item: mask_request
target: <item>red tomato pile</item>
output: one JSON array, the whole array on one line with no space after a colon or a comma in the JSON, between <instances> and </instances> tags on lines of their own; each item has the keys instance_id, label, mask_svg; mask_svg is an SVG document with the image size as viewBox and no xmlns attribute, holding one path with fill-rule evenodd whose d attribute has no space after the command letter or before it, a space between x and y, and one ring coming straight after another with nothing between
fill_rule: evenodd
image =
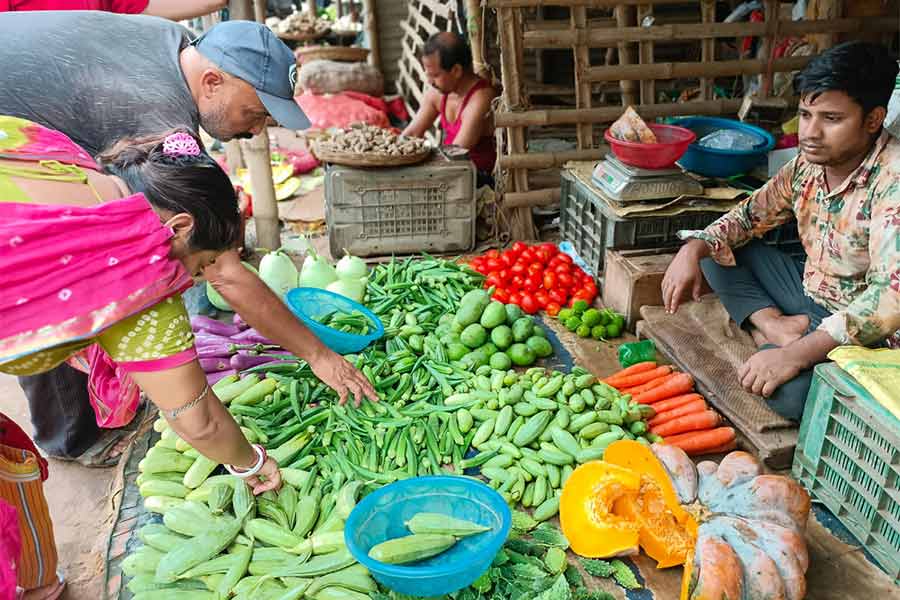
<instances>
[{"instance_id":1,"label":"red tomato pile","mask_svg":"<svg viewBox=\"0 0 900 600\"><path fill-rule=\"evenodd\" d=\"M469 262L471 267L486 277L484 288L494 288L493 299L509 304L517 304L526 313L533 314L542 309L552 316L556 316L562 307L572 304L576 300L585 300L589 305L593 303L597 294L596 284L591 276L574 264L570 256L562 252L552 243L544 243L530 246L518 241L505 251L491 250Z\"/></svg>"}]
</instances>

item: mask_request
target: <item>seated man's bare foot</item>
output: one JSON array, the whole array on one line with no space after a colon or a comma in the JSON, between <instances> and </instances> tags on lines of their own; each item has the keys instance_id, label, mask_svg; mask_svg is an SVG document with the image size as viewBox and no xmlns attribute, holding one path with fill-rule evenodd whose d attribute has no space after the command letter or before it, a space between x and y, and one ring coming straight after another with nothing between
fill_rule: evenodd
<instances>
[{"instance_id":1,"label":"seated man's bare foot","mask_svg":"<svg viewBox=\"0 0 900 600\"><path fill-rule=\"evenodd\" d=\"M759 346L759 339L765 338L765 342L783 347L802 337L806 332L809 326L809 318L805 315L796 315L786 316L773 306L759 311L750 316L750 322L758 331L762 338L754 337Z\"/></svg>"},{"instance_id":2,"label":"seated man's bare foot","mask_svg":"<svg viewBox=\"0 0 900 600\"><path fill-rule=\"evenodd\" d=\"M56 581L56 582L37 588L32 589L25 591L21 597L24 600L55 600L59 598L64 590L65 586L65 582Z\"/></svg>"}]
</instances>

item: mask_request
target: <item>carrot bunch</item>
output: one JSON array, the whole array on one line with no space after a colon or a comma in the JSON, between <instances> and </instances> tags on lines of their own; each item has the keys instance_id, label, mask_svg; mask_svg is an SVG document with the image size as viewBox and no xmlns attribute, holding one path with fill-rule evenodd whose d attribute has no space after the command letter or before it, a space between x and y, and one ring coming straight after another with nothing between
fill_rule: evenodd
<instances>
[{"instance_id":1,"label":"carrot bunch","mask_svg":"<svg viewBox=\"0 0 900 600\"><path fill-rule=\"evenodd\" d=\"M656 414L649 422L650 432L664 438L664 442L681 448L690 455L712 454L729 451L736 447L735 429L722 425L722 417L709 407L704 398L694 391L694 381L690 374L675 371L668 365L659 366L654 362L644 362L633 365L607 378L603 381L625 394L630 394L635 402L651 405Z\"/></svg>"}]
</instances>

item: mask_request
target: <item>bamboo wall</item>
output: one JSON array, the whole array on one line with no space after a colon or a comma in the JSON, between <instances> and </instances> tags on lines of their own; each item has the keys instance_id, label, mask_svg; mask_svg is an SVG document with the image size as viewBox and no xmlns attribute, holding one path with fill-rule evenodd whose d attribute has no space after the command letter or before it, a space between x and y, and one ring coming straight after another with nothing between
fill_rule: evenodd
<instances>
[{"instance_id":1,"label":"bamboo wall","mask_svg":"<svg viewBox=\"0 0 900 600\"><path fill-rule=\"evenodd\" d=\"M488 6L496 11L499 32L503 94L494 116L498 130L498 178L504 206L510 211L512 238L529 239L535 237L530 208L559 202L559 187L546 182L535 184L535 174L542 169L557 169L570 160L598 160L607 153L601 134L622 113L622 105L633 105L644 118L690 115L736 115L742 98L715 98L713 90L718 79L762 75L763 96L770 93L777 75L802 69L812 56L774 57L774 48L780 39L815 35L817 40L833 40L838 33L851 36L896 33L899 24L897 17L859 16L821 20L792 21L780 16L781 2L766 0L766 22L716 23L716 0L679 1L671 0L486 0ZM547 96L546 86L527 77L528 56L548 50L572 52L574 79L572 105L534 106L531 100L538 95ZM548 128L570 128L576 143L575 149L558 152L528 152L528 141ZM695 99L677 103L658 103L657 83L674 81L699 88ZM689 43L698 49L693 60L656 62L655 44ZM655 11L678 5L694 11L693 22L655 24ZM742 56L724 52L727 43L746 36L762 38L757 56ZM617 86L620 101L613 104L603 103L603 90ZM538 18L548 9L568 15L564 20Z\"/></svg>"}]
</instances>

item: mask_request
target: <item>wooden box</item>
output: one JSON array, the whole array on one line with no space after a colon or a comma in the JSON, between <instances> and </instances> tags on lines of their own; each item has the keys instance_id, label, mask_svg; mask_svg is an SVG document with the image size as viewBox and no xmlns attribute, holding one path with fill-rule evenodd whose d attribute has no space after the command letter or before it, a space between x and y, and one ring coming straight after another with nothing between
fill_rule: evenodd
<instances>
[{"instance_id":1,"label":"wooden box","mask_svg":"<svg viewBox=\"0 0 900 600\"><path fill-rule=\"evenodd\" d=\"M675 249L669 248L648 249L606 250L602 288L603 304L624 315L629 330L633 331L636 323L640 318L640 307L646 305L657 306L663 303L661 285L664 273L675 255Z\"/></svg>"}]
</instances>

